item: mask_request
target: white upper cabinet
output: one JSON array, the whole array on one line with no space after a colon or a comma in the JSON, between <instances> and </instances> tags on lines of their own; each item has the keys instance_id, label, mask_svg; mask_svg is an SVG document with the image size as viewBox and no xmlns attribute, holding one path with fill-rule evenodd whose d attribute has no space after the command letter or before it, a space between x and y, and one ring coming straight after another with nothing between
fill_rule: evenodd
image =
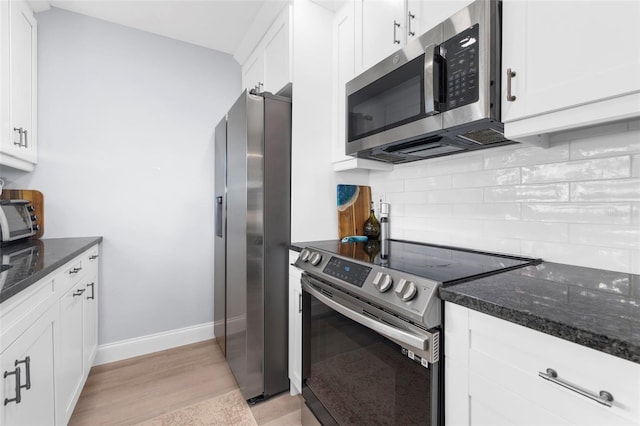
<instances>
[{"instance_id":1,"label":"white upper cabinet","mask_svg":"<svg viewBox=\"0 0 640 426\"><path fill-rule=\"evenodd\" d=\"M406 5L406 36L407 44L425 32L444 21L457 12L473 2L473 0L432 0L428 1L420 0L407 0Z\"/></svg>"},{"instance_id":2,"label":"white upper cabinet","mask_svg":"<svg viewBox=\"0 0 640 426\"><path fill-rule=\"evenodd\" d=\"M356 66L355 43L355 3L351 2L347 2L341 9L337 11L334 20L334 80L336 96L334 97L335 101L334 110L336 111L335 120L335 133L333 151L333 161L336 162L350 160L354 158L345 154L346 128L346 100L345 86L348 81L354 78Z\"/></svg>"},{"instance_id":3,"label":"white upper cabinet","mask_svg":"<svg viewBox=\"0 0 640 426\"><path fill-rule=\"evenodd\" d=\"M504 0L503 5L502 118L505 123L505 135L514 140L601 123L640 116L640 1L538 1Z\"/></svg>"},{"instance_id":4,"label":"white upper cabinet","mask_svg":"<svg viewBox=\"0 0 640 426\"><path fill-rule=\"evenodd\" d=\"M358 5L361 19L361 46L362 70L366 70L394 52L404 45L406 41L405 33L406 29L406 22L404 14L404 0L362 0Z\"/></svg>"},{"instance_id":5,"label":"white upper cabinet","mask_svg":"<svg viewBox=\"0 0 640 426\"><path fill-rule=\"evenodd\" d=\"M32 11L26 1L18 1L4 2L0 4L0 126L0 163L18 169L30 171L37 160L36 85L37 79L37 25Z\"/></svg>"},{"instance_id":6,"label":"white upper cabinet","mask_svg":"<svg viewBox=\"0 0 640 426\"><path fill-rule=\"evenodd\" d=\"M358 37L357 41L360 58L357 68L358 72L364 71L401 48L405 45L457 12L474 0L434 0L430 1L418 0L360 0L355 2L357 19Z\"/></svg>"},{"instance_id":7,"label":"white upper cabinet","mask_svg":"<svg viewBox=\"0 0 640 426\"><path fill-rule=\"evenodd\" d=\"M254 89L275 93L282 89L286 84L292 81L292 26L291 21L292 17L291 6L287 6L271 26L253 52L242 66L243 78L243 88L248 89Z\"/></svg>"}]
</instances>

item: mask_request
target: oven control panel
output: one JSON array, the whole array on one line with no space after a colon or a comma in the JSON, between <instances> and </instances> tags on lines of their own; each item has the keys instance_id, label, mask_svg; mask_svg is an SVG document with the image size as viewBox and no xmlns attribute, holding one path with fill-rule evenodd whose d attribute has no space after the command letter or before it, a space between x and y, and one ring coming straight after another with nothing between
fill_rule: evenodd
<instances>
[{"instance_id":1,"label":"oven control panel","mask_svg":"<svg viewBox=\"0 0 640 426\"><path fill-rule=\"evenodd\" d=\"M312 276L328 281L333 285L381 307L416 322L423 324L429 328L441 325L441 304L437 292L440 283L421 277L378 265L363 262L314 248L305 248L300 253L295 265Z\"/></svg>"},{"instance_id":2,"label":"oven control panel","mask_svg":"<svg viewBox=\"0 0 640 426\"><path fill-rule=\"evenodd\" d=\"M332 256L322 271L323 273L334 277L358 287L362 287L370 273L372 268L361 265L338 257Z\"/></svg>"}]
</instances>

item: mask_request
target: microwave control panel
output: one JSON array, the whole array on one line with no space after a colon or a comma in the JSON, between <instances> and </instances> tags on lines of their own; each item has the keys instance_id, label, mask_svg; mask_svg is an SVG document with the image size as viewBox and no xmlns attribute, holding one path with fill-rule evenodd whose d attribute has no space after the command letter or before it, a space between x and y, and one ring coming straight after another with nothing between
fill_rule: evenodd
<instances>
[{"instance_id":1,"label":"microwave control panel","mask_svg":"<svg viewBox=\"0 0 640 426\"><path fill-rule=\"evenodd\" d=\"M479 24L475 25L439 45L440 54L444 59L444 91L445 97L444 110L449 110L477 102L479 98L478 72L479 68Z\"/></svg>"}]
</instances>

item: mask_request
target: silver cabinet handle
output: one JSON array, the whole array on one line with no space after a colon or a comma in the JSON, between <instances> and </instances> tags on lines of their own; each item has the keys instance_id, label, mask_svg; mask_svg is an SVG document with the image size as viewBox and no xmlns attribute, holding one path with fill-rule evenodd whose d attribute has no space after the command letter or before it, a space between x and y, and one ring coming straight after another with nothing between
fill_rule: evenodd
<instances>
[{"instance_id":1,"label":"silver cabinet handle","mask_svg":"<svg viewBox=\"0 0 640 426\"><path fill-rule=\"evenodd\" d=\"M25 142L23 145L23 135L25 135L25 141L26 139L26 130L21 127L19 128L13 128L14 132L17 131L19 135L19 142L15 142L14 140L14 145L16 145L20 147L27 147L27 143Z\"/></svg>"},{"instance_id":2,"label":"silver cabinet handle","mask_svg":"<svg viewBox=\"0 0 640 426\"><path fill-rule=\"evenodd\" d=\"M27 148L28 148L28 130L26 129L23 130L24 138L24 147Z\"/></svg>"},{"instance_id":3,"label":"silver cabinet handle","mask_svg":"<svg viewBox=\"0 0 640 426\"><path fill-rule=\"evenodd\" d=\"M89 286L91 289L91 295L86 297L87 300L94 299L95 299L95 283L93 282L86 285L87 289Z\"/></svg>"},{"instance_id":4,"label":"silver cabinet handle","mask_svg":"<svg viewBox=\"0 0 640 426\"><path fill-rule=\"evenodd\" d=\"M71 295L74 297L79 296L80 296L84 293L86 289L79 289Z\"/></svg>"},{"instance_id":5,"label":"silver cabinet handle","mask_svg":"<svg viewBox=\"0 0 640 426\"><path fill-rule=\"evenodd\" d=\"M415 19L415 15L408 11L408 21L407 19L408 25L408 35L411 36L415 36L415 32L411 30L411 20L414 19Z\"/></svg>"},{"instance_id":6,"label":"silver cabinet handle","mask_svg":"<svg viewBox=\"0 0 640 426\"><path fill-rule=\"evenodd\" d=\"M98 258L100 256L98 255L92 255L88 258L91 260L94 260Z\"/></svg>"},{"instance_id":7,"label":"silver cabinet handle","mask_svg":"<svg viewBox=\"0 0 640 426\"><path fill-rule=\"evenodd\" d=\"M400 27L400 25L395 19L393 23L394 24L393 31L393 43L396 44L400 44L400 40L398 39L397 38L396 30Z\"/></svg>"},{"instance_id":8,"label":"silver cabinet handle","mask_svg":"<svg viewBox=\"0 0 640 426\"><path fill-rule=\"evenodd\" d=\"M69 274L75 274L79 272L81 269L82 271L82 267L78 267L71 269L69 272Z\"/></svg>"},{"instance_id":9,"label":"silver cabinet handle","mask_svg":"<svg viewBox=\"0 0 640 426\"><path fill-rule=\"evenodd\" d=\"M557 372L553 369L547 367L546 373L540 372L538 373L539 377L566 388L608 407L612 407L612 403L614 399L612 394L606 391L602 390L597 394L590 392L590 391L568 382L559 378Z\"/></svg>"},{"instance_id":10,"label":"silver cabinet handle","mask_svg":"<svg viewBox=\"0 0 640 426\"><path fill-rule=\"evenodd\" d=\"M20 384L21 378L21 372L20 367L16 367L13 371L9 372L10 371L4 371L4 379L11 375L15 375L15 398L5 398L4 403L5 407L8 403L14 402L18 405L21 401L21 388Z\"/></svg>"},{"instance_id":11,"label":"silver cabinet handle","mask_svg":"<svg viewBox=\"0 0 640 426\"><path fill-rule=\"evenodd\" d=\"M508 68L507 71L507 101L508 101L512 102L516 100L516 96L512 94L512 78L516 77L516 72L514 71L510 68Z\"/></svg>"}]
</instances>

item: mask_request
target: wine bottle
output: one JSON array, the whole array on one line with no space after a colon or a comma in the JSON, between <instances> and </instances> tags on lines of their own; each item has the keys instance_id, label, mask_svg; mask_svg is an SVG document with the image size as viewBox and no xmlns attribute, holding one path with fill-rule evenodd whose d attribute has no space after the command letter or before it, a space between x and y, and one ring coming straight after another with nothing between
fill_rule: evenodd
<instances>
[{"instance_id":1,"label":"wine bottle","mask_svg":"<svg viewBox=\"0 0 640 426\"><path fill-rule=\"evenodd\" d=\"M364 223L363 230L364 235L368 237L371 240L378 240L380 233L380 224L378 220L375 215L374 207L374 203L371 201L371 206L370 215L366 222Z\"/></svg>"}]
</instances>

